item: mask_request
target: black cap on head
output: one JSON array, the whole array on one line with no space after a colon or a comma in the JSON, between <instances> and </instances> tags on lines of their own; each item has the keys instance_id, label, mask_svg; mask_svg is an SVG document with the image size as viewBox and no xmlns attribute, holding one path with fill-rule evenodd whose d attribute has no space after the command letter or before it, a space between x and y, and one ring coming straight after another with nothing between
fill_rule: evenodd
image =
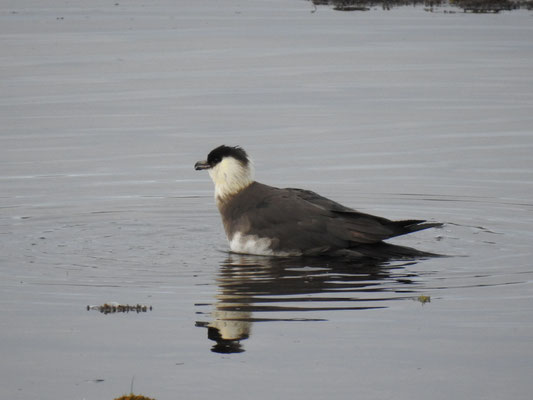
<instances>
[{"instance_id":1,"label":"black cap on head","mask_svg":"<svg viewBox=\"0 0 533 400\"><path fill-rule=\"evenodd\" d=\"M248 165L249 161L247 154L241 147L237 146L232 147L224 145L222 145L212 150L208 155L207 161L210 166L213 167L221 161L225 157L232 157L238 160L245 165Z\"/></svg>"}]
</instances>

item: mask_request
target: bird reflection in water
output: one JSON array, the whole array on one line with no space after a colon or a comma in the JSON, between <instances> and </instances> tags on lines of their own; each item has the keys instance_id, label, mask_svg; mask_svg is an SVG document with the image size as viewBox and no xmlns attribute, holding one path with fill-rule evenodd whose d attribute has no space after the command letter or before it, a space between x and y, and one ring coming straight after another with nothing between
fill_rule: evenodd
<instances>
[{"instance_id":1,"label":"bird reflection in water","mask_svg":"<svg viewBox=\"0 0 533 400\"><path fill-rule=\"evenodd\" d=\"M199 313L209 317L209 321L198 321L195 325L207 328L209 339L215 342L212 351L220 353L236 353L244 351L241 341L250 338L252 323L268 321L326 321L324 317L328 311L345 310L358 310L386 308L389 301L412 298L419 288L415 288L413 279L417 276L405 267L416 264L417 260L413 259L400 261L378 260L345 260L321 258L284 258L231 254L220 266L220 270L216 281L219 289L215 304L196 305L215 307L212 311Z\"/></svg>"}]
</instances>

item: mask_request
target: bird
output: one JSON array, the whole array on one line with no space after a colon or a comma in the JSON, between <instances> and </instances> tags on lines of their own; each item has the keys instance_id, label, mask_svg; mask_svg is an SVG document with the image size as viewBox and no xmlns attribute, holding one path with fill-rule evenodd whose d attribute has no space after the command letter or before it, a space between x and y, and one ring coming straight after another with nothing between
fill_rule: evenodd
<instances>
[{"instance_id":1,"label":"bird","mask_svg":"<svg viewBox=\"0 0 533 400\"><path fill-rule=\"evenodd\" d=\"M207 170L215 186L215 201L220 213L231 251L235 253L269 256L289 257L298 256L352 256L358 258L389 258L396 255L400 258L427 255L432 254L401 246L385 243L384 240L422 230L442 226L442 223L411 219L395 221L357 211L309 190L294 188L278 188L254 181L254 167L250 157L242 147L221 145L209 152L206 160L196 162L194 166L195 170Z\"/></svg>"}]
</instances>

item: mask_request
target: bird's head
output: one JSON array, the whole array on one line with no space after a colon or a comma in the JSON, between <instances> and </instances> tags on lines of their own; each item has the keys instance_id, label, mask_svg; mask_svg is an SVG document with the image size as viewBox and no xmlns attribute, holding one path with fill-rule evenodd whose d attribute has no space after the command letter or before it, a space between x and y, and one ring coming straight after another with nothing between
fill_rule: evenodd
<instances>
[{"instance_id":1,"label":"bird's head","mask_svg":"<svg viewBox=\"0 0 533 400\"><path fill-rule=\"evenodd\" d=\"M198 162L194 165L196 170L208 170L209 174L215 185L215 197L218 201L222 201L226 198L237 193L251 184L254 180L254 169L251 160L243 149L238 146L233 147L222 145L212 150L208 155L207 160Z\"/></svg>"}]
</instances>

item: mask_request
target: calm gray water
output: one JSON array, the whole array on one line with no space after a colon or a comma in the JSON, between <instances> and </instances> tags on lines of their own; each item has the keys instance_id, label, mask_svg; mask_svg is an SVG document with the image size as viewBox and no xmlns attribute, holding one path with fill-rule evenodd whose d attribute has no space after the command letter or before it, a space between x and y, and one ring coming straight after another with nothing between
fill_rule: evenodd
<instances>
[{"instance_id":1,"label":"calm gray water","mask_svg":"<svg viewBox=\"0 0 533 400\"><path fill-rule=\"evenodd\" d=\"M148 2L48 1L27 0L0 5L0 124L0 397L14 399L111 399L132 391L158 399L324 399L530 399L532 389L533 357L533 37L532 12L523 10L495 15L429 13L410 7L361 14L336 12L324 6L314 13L308 1ZM242 145L254 158L259 182L310 189L360 210L394 219L423 218L447 223L444 227L399 238L393 242L452 257L365 265L326 260L286 260L230 255L207 174L192 170L195 162L221 143ZM152 305L152 312L105 315L85 307L109 302Z\"/></svg>"}]
</instances>

